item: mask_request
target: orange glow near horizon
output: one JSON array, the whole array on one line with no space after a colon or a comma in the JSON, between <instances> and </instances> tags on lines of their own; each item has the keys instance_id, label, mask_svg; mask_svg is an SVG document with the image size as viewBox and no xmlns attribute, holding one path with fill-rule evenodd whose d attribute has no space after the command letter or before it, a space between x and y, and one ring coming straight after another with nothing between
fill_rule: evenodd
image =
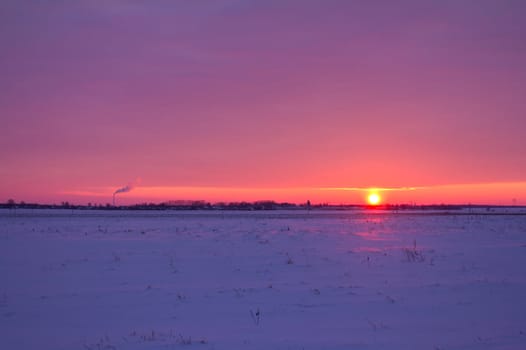
<instances>
[{"instance_id":1,"label":"orange glow near horizon","mask_svg":"<svg viewBox=\"0 0 526 350\"><path fill-rule=\"evenodd\" d=\"M163 202L173 200L202 200L212 202L228 202L270 200L279 202L304 203L308 200L312 203L345 204L358 204L362 203L373 204L368 197L372 194L379 195L379 203L386 204L476 204L499 205L526 205L526 182L510 182L508 183L460 184L413 187L377 187L373 188L367 187L229 187L219 186L215 187L199 186L153 186L146 184L133 188L130 192L117 194L116 202L120 204L131 204L149 202ZM103 204L111 202L113 193L120 187L117 183L115 186L75 188L53 193L20 193L16 195L4 194L4 201L10 198L17 200L31 201L43 203L58 203L65 201L81 204L90 202Z\"/></svg>"}]
</instances>

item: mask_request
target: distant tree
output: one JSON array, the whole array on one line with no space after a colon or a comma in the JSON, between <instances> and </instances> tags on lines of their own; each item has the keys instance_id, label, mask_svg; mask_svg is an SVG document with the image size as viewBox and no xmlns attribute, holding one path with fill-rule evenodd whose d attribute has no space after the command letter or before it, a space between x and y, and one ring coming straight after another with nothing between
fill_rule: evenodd
<instances>
[{"instance_id":1,"label":"distant tree","mask_svg":"<svg viewBox=\"0 0 526 350\"><path fill-rule=\"evenodd\" d=\"M15 207L16 203L13 199L8 199L7 204L8 206L12 208L13 207Z\"/></svg>"}]
</instances>

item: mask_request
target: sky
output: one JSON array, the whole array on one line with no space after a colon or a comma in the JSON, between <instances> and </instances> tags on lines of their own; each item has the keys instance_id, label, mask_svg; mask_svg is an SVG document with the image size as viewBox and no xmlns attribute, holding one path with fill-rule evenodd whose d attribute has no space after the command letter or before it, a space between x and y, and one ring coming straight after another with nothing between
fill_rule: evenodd
<instances>
[{"instance_id":1,"label":"sky","mask_svg":"<svg viewBox=\"0 0 526 350\"><path fill-rule=\"evenodd\" d=\"M274 0L146 1L71 1L1 0L0 11L0 201L99 203L111 202L112 192L128 184L136 185L131 191L118 194L119 203L192 199L216 201L273 200L299 202L362 203L371 187L381 192L383 203L446 203L526 204L526 2L505 0L297 1Z\"/></svg>"}]
</instances>

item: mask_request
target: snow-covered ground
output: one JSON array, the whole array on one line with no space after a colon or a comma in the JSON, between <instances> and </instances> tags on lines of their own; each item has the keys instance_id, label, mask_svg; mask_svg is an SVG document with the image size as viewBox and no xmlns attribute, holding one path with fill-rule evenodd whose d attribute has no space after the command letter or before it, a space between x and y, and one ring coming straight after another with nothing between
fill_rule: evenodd
<instances>
[{"instance_id":1,"label":"snow-covered ground","mask_svg":"<svg viewBox=\"0 0 526 350\"><path fill-rule=\"evenodd\" d=\"M393 213L377 211L175 212L74 211L64 210L1 210L0 215L0 349L175 349L179 348L216 349L526 349L526 217L522 211L519 215L481 215L489 213Z\"/></svg>"}]
</instances>

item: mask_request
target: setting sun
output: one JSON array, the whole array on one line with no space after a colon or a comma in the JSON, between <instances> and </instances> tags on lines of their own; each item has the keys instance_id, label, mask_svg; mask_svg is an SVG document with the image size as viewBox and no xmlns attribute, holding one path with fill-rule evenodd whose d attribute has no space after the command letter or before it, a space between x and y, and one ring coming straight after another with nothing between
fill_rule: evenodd
<instances>
[{"instance_id":1,"label":"setting sun","mask_svg":"<svg viewBox=\"0 0 526 350\"><path fill-rule=\"evenodd\" d=\"M372 205L377 205L379 204L381 199L379 195L376 193L370 193L367 199L369 204Z\"/></svg>"}]
</instances>

